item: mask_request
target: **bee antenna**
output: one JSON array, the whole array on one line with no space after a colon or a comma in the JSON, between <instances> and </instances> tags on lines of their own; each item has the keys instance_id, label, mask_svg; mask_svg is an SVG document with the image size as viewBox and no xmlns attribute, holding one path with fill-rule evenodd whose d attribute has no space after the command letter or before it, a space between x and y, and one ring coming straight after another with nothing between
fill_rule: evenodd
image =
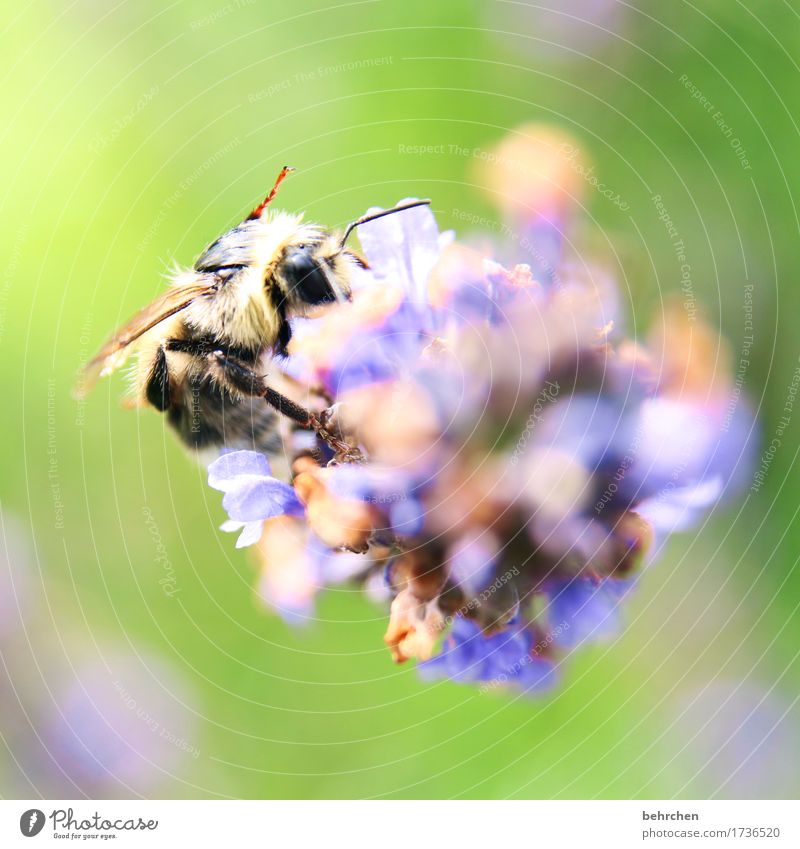
<instances>
[{"instance_id":1,"label":"bee antenna","mask_svg":"<svg viewBox=\"0 0 800 849\"><path fill-rule=\"evenodd\" d=\"M265 198L250 214L246 220L251 220L260 218L267 206L269 205L276 195L279 187L288 174L296 169L290 166L284 166L278 175L272 188L269 193Z\"/></svg>"},{"instance_id":2,"label":"bee antenna","mask_svg":"<svg viewBox=\"0 0 800 849\"><path fill-rule=\"evenodd\" d=\"M403 203L389 209L383 210L373 213L369 213L348 225L340 242L340 250L344 249L344 247L349 237L354 230L361 225L388 215L400 212L413 208L425 205L430 205L430 199L422 199Z\"/></svg>"}]
</instances>

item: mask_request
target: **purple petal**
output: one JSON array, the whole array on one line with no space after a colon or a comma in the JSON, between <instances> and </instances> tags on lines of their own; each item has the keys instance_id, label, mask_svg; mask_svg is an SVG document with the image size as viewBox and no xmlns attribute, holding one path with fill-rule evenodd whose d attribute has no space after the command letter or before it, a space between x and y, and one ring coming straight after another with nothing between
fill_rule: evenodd
<instances>
[{"instance_id":1,"label":"purple petal","mask_svg":"<svg viewBox=\"0 0 800 849\"><path fill-rule=\"evenodd\" d=\"M598 584L586 578L577 577L571 580L555 582L548 592L549 602L547 613L552 633L557 644L567 647L575 647L585 642L607 640L616 636L620 628L619 615L622 594L629 588L630 583L608 579Z\"/></svg>"},{"instance_id":2,"label":"purple petal","mask_svg":"<svg viewBox=\"0 0 800 849\"><path fill-rule=\"evenodd\" d=\"M637 512L654 527L657 532L668 533L687 530L698 521L701 512L714 503L721 494L723 487L722 480L717 477L694 485L677 488L666 487L659 493L641 503L637 508Z\"/></svg>"},{"instance_id":3,"label":"purple petal","mask_svg":"<svg viewBox=\"0 0 800 849\"><path fill-rule=\"evenodd\" d=\"M254 476L241 476L228 490L223 499L223 506L232 519L246 523L265 519L285 514L302 515L304 510L292 487L274 478L265 478Z\"/></svg>"},{"instance_id":4,"label":"purple petal","mask_svg":"<svg viewBox=\"0 0 800 849\"><path fill-rule=\"evenodd\" d=\"M488 637L472 622L458 617L444 645L440 654L418 665L418 671L423 680L446 678L458 682L484 682L517 687L531 693L552 687L555 682L554 667L549 660L532 655L533 638L530 632L524 628L515 632L510 629Z\"/></svg>"},{"instance_id":5,"label":"purple petal","mask_svg":"<svg viewBox=\"0 0 800 849\"><path fill-rule=\"evenodd\" d=\"M259 541L263 532L263 521L262 520L245 523L235 546L237 549L247 547L256 543Z\"/></svg>"},{"instance_id":6,"label":"purple petal","mask_svg":"<svg viewBox=\"0 0 800 849\"><path fill-rule=\"evenodd\" d=\"M366 467L349 464L332 468L326 482L328 490L337 497L352 500L365 500L373 494L374 490L370 479L370 475Z\"/></svg>"},{"instance_id":7,"label":"purple petal","mask_svg":"<svg viewBox=\"0 0 800 849\"><path fill-rule=\"evenodd\" d=\"M408 497L390 504L389 515L392 528L398 534L402 536L415 536L423 530L425 511L421 502L416 497Z\"/></svg>"},{"instance_id":8,"label":"purple petal","mask_svg":"<svg viewBox=\"0 0 800 849\"><path fill-rule=\"evenodd\" d=\"M636 471L641 479L650 478L658 480L678 480L682 483L701 476L712 452L717 435L715 426L703 408L667 398L659 397L649 399L642 404L639 415L640 446Z\"/></svg>"},{"instance_id":9,"label":"purple petal","mask_svg":"<svg viewBox=\"0 0 800 849\"><path fill-rule=\"evenodd\" d=\"M631 425L620 403L600 396L582 393L574 395L557 404L542 400L547 396L538 396L541 410L537 409L531 423L535 443L552 445L574 456L587 470L592 471L605 462L610 462L612 466L618 465L616 458L630 451L633 438Z\"/></svg>"},{"instance_id":10,"label":"purple petal","mask_svg":"<svg viewBox=\"0 0 800 849\"><path fill-rule=\"evenodd\" d=\"M489 532L482 535L464 535L458 539L450 549L448 558L451 580L468 594L473 594L482 590L492 582L498 551L497 541Z\"/></svg>"},{"instance_id":11,"label":"purple petal","mask_svg":"<svg viewBox=\"0 0 800 849\"><path fill-rule=\"evenodd\" d=\"M252 451L241 450L223 454L208 466L208 482L211 487L225 492L231 483L238 477L242 475L254 475L269 476L271 472L269 462L263 454Z\"/></svg>"},{"instance_id":12,"label":"purple petal","mask_svg":"<svg viewBox=\"0 0 800 849\"><path fill-rule=\"evenodd\" d=\"M411 301L417 304L427 304L427 282L429 274L439 255L439 232L435 218L429 208L425 206L386 216L358 227L358 235L377 282L385 280L401 285ZM377 212L379 208L371 208L368 212Z\"/></svg>"}]
</instances>

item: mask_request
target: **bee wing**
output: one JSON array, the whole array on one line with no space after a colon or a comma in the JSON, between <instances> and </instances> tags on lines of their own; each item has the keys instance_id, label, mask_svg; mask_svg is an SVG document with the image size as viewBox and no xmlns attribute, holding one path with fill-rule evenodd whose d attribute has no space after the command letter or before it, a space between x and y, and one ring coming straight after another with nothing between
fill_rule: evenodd
<instances>
[{"instance_id":1,"label":"bee wing","mask_svg":"<svg viewBox=\"0 0 800 849\"><path fill-rule=\"evenodd\" d=\"M207 296L217 289L218 279L213 277L173 285L155 300L136 314L113 334L83 369L79 382L75 389L76 397L81 398L85 396L99 377L108 375L123 365L133 349L134 343L155 326L189 306L197 298Z\"/></svg>"}]
</instances>

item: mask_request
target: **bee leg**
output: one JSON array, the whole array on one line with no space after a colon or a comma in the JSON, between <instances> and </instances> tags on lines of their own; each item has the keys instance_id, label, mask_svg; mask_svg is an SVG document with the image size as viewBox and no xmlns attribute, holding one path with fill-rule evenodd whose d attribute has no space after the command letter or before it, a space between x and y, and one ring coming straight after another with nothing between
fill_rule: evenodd
<instances>
[{"instance_id":1,"label":"bee leg","mask_svg":"<svg viewBox=\"0 0 800 849\"><path fill-rule=\"evenodd\" d=\"M171 403L170 378L165 346L161 345L158 350L154 364L146 384L145 393L148 402L159 411L163 412L169 408Z\"/></svg>"},{"instance_id":2,"label":"bee leg","mask_svg":"<svg viewBox=\"0 0 800 849\"><path fill-rule=\"evenodd\" d=\"M270 289L270 296L272 304L279 318L279 327L278 336L275 347L276 352L281 356L288 356L288 345L291 339L292 333L291 327L286 316L286 299L279 287L275 286Z\"/></svg>"},{"instance_id":3,"label":"bee leg","mask_svg":"<svg viewBox=\"0 0 800 849\"><path fill-rule=\"evenodd\" d=\"M267 385L265 379L247 366L217 350L212 355L214 361L221 369L225 380L231 388L243 394L253 397L263 397L267 403L279 412L305 427L311 427L314 417L312 413Z\"/></svg>"},{"instance_id":4,"label":"bee leg","mask_svg":"<svg viewBox=\"0 0 800 849\"><path fill-rule=\"evenodd\" d=\"M277 353L284 357L288 357L288 345L292 337L292 331L289 323L284 316L280 325L276 349Z\"/></svg>"},{"instance_id":5,"label":"bee leg","mask_svg":"<svg viewBox=\"0 0 800 849\"><path fill-rule=\"evenodd\" d=\"M359 449L343 440L330 426L327 410L318 416L267 385L264 378L245 365L227 356L221 351L217 350L211 355L224 374L231 387L244 394L261 397L277 411L305 428L311 429L336 452L337 457L349 462L362 462L364 458Z\"/></svg>"}]
</instances>

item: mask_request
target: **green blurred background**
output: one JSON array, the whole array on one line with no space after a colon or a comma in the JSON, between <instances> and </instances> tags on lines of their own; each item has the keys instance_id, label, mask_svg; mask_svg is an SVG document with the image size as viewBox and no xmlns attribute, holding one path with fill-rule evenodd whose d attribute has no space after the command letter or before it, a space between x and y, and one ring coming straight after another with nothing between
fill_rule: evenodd
<instances>
[{"instance_id":1,"label":"green blurred background","mask_svg":"<svg viewBox=\"0 0 800 849\"><path fill-rule=\"evenodd\" d=\"M587 189L584 237L616 262L629 329L641 334L665 293L680 290L680 267L651 197L660 194L686 244L696 299L737 349L744 335L744 287L753 284L754 350L742 387L759 414L763 450L776 435L798 360L798 122L800 114L800 5L794 2L571 2L546 4L369 0L328 5L315 0L101 3L36 1L12 9L3 34L3 264L0 297L0 363L4 391L1 489L6 564L3 577L0 790L4 796L319 797L511 797L528 798L797 796L799 639L797 420L790 415L762 487L712 517L698 533L674 538L630 605L626 632L610 644L581 651L565 666L563 687L550 698L530 701L498 692L485 695L448 683L422 685L411 666L393 667L382 643L386 612L347 586L322 595L316 624L297 632L257 604L254 567L217 528L224 517L217 496L154 413L121 410L122 377L103 382L84 405L70 397L76 371L113 327L156 294L173 262L185 263L258 201L286 161L299 169L281 193L281 204L332 226L408 195L430 196L442 228L463 228L459 214L498 216L475 179L474 156L450 154L450 145L486 149L522 121L556 124L582 142L600 178L626 201L627 211ZM444 153L409 154L413 145L444 145ZM714 107L710 112L684 83L687 78Z\"/></svg>"}]
</instances>

